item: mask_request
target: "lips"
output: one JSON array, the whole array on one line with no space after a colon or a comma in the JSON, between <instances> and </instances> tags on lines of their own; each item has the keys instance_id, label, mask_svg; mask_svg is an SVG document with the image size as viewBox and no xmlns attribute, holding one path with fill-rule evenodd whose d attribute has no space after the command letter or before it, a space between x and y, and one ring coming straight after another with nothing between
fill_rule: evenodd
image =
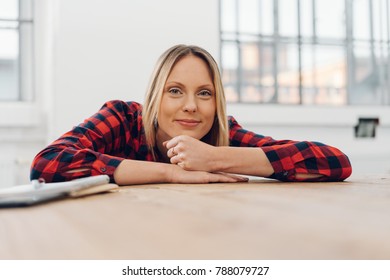
<instances>
[{"instance_id":1,"label":"lips","mask_svg":"<svg viewBox=\"0 0 390 280\"><path fill-rule=\"evenodd\" d=\"M177 122L175 123L177 123L182 126L187 127L196 127L199 123L200 125L200 121L192 119L179 119L175 121Z\"/></svg>"}]
</instances>

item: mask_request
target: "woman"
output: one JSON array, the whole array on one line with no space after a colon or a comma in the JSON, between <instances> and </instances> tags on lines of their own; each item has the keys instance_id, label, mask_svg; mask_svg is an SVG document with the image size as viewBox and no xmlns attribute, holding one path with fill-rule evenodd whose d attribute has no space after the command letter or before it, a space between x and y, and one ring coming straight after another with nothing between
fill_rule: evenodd
<instances>
[{"instance_id":1,"label":"woman","mask_svg":"<svg viewBox=\"0 0 390 280\"><path fill-rule=\"evenodd\" d=\"M156 66L147 92L144 107L135 102L109 101L97 113L59 138L37 155L32 164L31 179L42 178L49 182L69 180L81 177L108 174L112 181L120 185L151 183L190 183L235 182L247 181L247 178L235 174L267 177L285 181L336 181L343 180L351 175L351 166L347 156L337 149L317 142L279 141L243 129L234 118L226 116L225 98L217 64L209 53L203 49L195 46L176 45L163 53Z\"/></svg>"}]
</instances>

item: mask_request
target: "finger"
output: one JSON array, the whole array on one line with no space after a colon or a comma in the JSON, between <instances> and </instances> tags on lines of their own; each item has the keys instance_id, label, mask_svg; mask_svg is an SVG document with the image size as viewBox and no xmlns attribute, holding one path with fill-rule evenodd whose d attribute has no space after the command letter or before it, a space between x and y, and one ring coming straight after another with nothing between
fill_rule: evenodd
<instances>
[{"instance_id":1,"label":"finger","mask_svg":"<svg viewBox=\"0 0 390 280\"><path fill-rule=\"evenodd\" d=\"M163 145L166 145L164 146L168 149L170 149L178 144L180 140L180 136L177 136L169 140L164 142Z\"/></svg>"},{"instance_id":2,"label":"finger","mask_svg":"<svg viewBox=\"0 0 390 280\"><path fill-rule=\"evenodd\" d=\"M250 179L246 177L233 174L227 174L225 173L224 175L231 177L238 180L240 182L248 182L249 180Z\"/></svg>"},{"instance_id":3,"label":"finger","mask_svg":"<svg viewBox=\"0 0 390 280\"><path fill-rule=\"evenodd\" d=\"M171 158L174 156L174 151L172 149L168 149L167 151L167 155L170 159Z\"/></svg>"},{"instance_id":4,"label":"finger","mask_svg":"<svg viewBox=\"0 0 390 280\"><path fill-rule=\"evenodd\" d=\"M224 183L234 183L238 182L238 179L236 178L230 177L232 176L227 176L223 174L210 173L210 182L213 183L221 182Z\"/></svg>"},{"instance_id":5,"label":"finger","mask_svg":"<svg viewBox=\"0 0 390 280\"><path fill-rule=\"evenodd\" d=\"M172 155L174 156L170 157L170 162L173 164L178 164L182 162L182 161L181 157L177 154L178 155ZM181 167L183 166L178 165Z\"/></svg>"},{"instance_id":6,"label":"finger","mask_svg":"<svg viewBox=\"0 0 390 280\"><path fill-rule=\"evenodd\" d=\"M170 158L175 156L179 153L178 152L176 148L176 146L172 147L172 148L168 150L168 157L170 157Z\"/></svg>"},{"instance_id":7,"label":"finger","mask_svg":"<svg viewBox=\"0 0 390 280\"><path fill-rule=\"evenodd\" d=\"M172 158L176 156L179 156L180 152L181 152L180 149L181 151L180 147L176 146L173 147L167 151L167 156L170 158Z\"/></svg>"},{"instance_id":8,"label":"finger","mask_svg":"<svg viewBox=\"0 0 390 280\"><path fill-rule=\"evenodd\" d=\"M227 173L221 172L217 172L217 174L220 174L234 179L238 181L236 182L248 182L249 180L249 178L242 176L241 176L234 174Z\"/></svg>"}]
</instances>

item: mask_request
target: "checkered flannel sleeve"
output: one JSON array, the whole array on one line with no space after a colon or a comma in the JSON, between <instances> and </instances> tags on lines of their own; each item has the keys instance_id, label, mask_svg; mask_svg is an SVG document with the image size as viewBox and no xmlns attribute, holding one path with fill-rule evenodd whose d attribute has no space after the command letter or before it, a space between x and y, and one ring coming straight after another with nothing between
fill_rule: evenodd
<instances>
[{"instance_id":1,"label":"checkered flannel sleeve","mask_svg":"<svg viewBox=\"0 0 390 280\"><path fill-rule=\"evenodd\" d=\"M128 109L128 105L121 101L112 101L106 103L96 114L86 120L82 123L63 135L39 153L37 155L33 161L31 169L30 178L33 179L43 178L47 182L54 182L71 180L82 177L106 174L113 180L113 172L124 158L112 156L114 154L120 154L119 150L123 149L126 142L126 138L130 137L132 127L129 127L132 122L124 119L128 115L122 112ZM130 106L140 106L137 104L131 104Z\"/></svg>"},{"instance_id":2,"label":"checkered flannel sleeve","mask_svg":"<svg viewBox=\"0 0 390 280\"><path fill-rule=\"evenodd\" d=\"M351 175L352 169L350 162L347 156L338 149L318 142L283 140L274 140L273 138L253 133L242 128L233 117L229 117L230 135L230 145L240 147L259 147L264 151L274 170L274 174L269 177L283 181L342 181ZM314 179L297 179L294 175L298 173L311 174L320 174L324 176Z\"/></svg>"}]
</instances>

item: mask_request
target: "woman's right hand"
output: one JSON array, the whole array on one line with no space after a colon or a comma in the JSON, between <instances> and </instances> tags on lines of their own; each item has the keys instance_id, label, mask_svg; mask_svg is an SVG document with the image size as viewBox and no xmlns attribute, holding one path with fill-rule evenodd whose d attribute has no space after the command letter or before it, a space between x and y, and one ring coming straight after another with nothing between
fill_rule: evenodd
<instances>
[{"instance_id":1,"label":"woman's right hand","mask_svg":"<svg viewBox=\"0 0 390 280\"><path fill-rule=\"evenodd\" d=\"M198 183L202 184L209 183L217 183L219 182L224 183L247 182L248 178L232 174L224 173L220 172L218 173L213 173L202 171L188 171L181 168L180 166L171 164L170 167L170 173L168 179L168 183L183 183L194 184Z\"/></svg>"},{"instance_id":2,"label":"woman's right hand","mask_svg":"<svg viewBox=\"0 0 390 280\"><path fill-rule=\"evenodd\" d=\"M212 173L204 171L188 171L175 164L153 162L145 161L130 160L124 159L116 169L113 175L115 182L119 185L126 185L160 183L184 183L188 184L203 183L203 184L210 183L218 183L216 182L226 183L245 182L249 180L244 177L226 173Z\"/></svg>"}]
</instances>

